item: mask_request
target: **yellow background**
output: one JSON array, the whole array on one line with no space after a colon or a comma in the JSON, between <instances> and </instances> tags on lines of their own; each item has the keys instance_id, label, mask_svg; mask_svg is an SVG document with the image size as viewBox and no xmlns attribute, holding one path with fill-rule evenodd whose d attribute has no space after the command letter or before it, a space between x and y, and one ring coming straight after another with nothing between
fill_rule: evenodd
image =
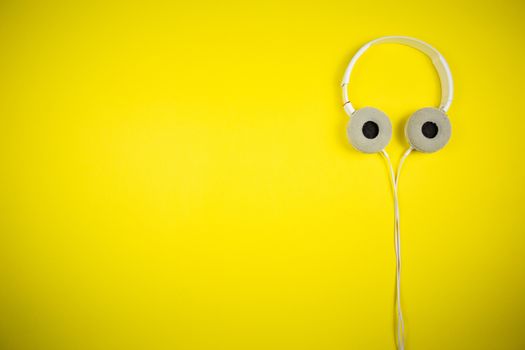
<instances>
[{"instance_id":1,"label":"yellow background","mask_svg":"<svg viewBox=\"0 0 525 350\"><path fill-rule=\"evenodd\" d=\"M191 2L77 2L4 0L0 5L0 348L4 350L142 349L213 350L260 349L293 350L393 349L394 250L393 245L393 208L386 165L379 155L365 155L353 150L346 140L347 117L341 107L339 84L346 64L361 44L382 35L409 35L425 40L440 50L449 62L455 78L456 95L450 113L454 136L442 152L409 156L401 181L404 302L408 349L525 349L525 145L524 84L525 5L520 1L329 1ZM370 50L357 65L350 95L357 107L369 105L381 108L391 117L395 132L388 150L396 163L405 147L402 126L412 111L439 101L439 83L430 63L421 53L402 46L387 45Z\"/></svg>"}]
</instances>

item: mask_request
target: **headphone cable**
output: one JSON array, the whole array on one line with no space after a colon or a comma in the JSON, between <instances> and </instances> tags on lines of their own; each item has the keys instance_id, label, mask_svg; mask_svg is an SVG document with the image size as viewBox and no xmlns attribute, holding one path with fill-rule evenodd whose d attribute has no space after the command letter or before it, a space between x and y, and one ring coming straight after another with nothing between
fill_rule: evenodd
<instances>
[{"instance_id":1,"label":"headphone cable","mask_svg":"<svg viewBox=\"0 0 525 350\"><path fill-rule=\"evenodd\" d=\"M395 327L395 330L397 342L397 348L400 350L404 350L405 346L405 329L401 301L401 257L400 216L398 196L398 187L401 170L404 163L409 154L412 152L413 148L409 147L402 156L397 171L397 175L395 172L390 158L387 152L384 150L380 151L388 164L392 188L394 201L394 238L396 258L396 273L395 306L397 317L397 323Z\"/></svg>"}]
</instances>

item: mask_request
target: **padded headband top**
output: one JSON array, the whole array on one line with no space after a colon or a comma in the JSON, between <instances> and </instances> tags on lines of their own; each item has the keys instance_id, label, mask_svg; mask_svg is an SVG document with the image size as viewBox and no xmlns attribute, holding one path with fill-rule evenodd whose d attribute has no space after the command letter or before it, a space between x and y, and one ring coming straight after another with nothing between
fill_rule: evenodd
<instances>
[{"instance_id":1,"label":"padded headband top","mask_svg":"<svg viewBox=\"0 0 525 350\"><path fill-rule=\"evenodd\" d=\"M430 45L420 40L414 38L403 36L385 36L371 41L360 48L352 58L344 74L342 85L342 91L344 108L348 115L351 115L355 110L348 97L347 86L349 83L351 73L357 61L370 46L386 43L394 43L406 45L422 52L430 58L439 75L441 88L441 100L439 108L446 113L450 107L453 97L453 80L449 66L443 56L434 48Z\"/></svg>"}]
</instances>

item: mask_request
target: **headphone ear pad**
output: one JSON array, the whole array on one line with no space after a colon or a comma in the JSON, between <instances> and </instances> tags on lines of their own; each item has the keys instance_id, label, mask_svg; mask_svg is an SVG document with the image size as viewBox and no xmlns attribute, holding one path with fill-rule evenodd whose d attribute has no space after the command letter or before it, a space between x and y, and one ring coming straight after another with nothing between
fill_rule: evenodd
<instances>
[{"instance_id":1,"label":"headphone ear pad","mask_svg":"<svg viewBox=\"0 0 525 350\"><path fill-rule=\"evenodd\" d=\"M392 125L387 115L378 109L371 107L366 107L357 110L352 114L347 129L348 137L353 147L362 152L367 153L374 153L382 151L388 144L391 138L392 132Z\"/></svg>"},{"instance_id":2,"label":"headphone ear pad","mask_svg":"<svg viewBox=\"0 0 525 350\"><path fill-rule=\"evenodd\" d=\"M432 153L437 151L444 147L448 142L451 136L451 125L448 117L442 110L435 108L428 107L416 111L409 119L405 127L405 134L411 146L418 151L426 153Z\"/></svg>"}]
</instances>

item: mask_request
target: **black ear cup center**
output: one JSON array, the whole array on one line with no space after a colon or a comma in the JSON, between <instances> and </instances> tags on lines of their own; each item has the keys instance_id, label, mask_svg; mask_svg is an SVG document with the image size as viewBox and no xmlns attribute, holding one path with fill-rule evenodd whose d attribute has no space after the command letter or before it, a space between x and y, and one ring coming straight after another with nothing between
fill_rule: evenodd
<instances>
[{"instance_id":1,"label":"black ear cup center","mask_svg":"<svg viewBox=\"0 0 525 350\"><path fill-rule=\"evenodd\" d=\"M423 134L426 138L433 139L438 133L438 126L433 122L427 121L422 125L422 129L421 130Z\"/></svg>"},{"instance_id":2,"label":"black ear cup center","mask_svg":"<svg viewBox=\"0 0 525 350\"><path fill-rule=\"evenodd\" d=\"M363 124L362 131L364 136L368 139L373 139L377 137L379 133L379 128L378 124L372 121L368 121Z\"/></svg>"}]
</instances>

